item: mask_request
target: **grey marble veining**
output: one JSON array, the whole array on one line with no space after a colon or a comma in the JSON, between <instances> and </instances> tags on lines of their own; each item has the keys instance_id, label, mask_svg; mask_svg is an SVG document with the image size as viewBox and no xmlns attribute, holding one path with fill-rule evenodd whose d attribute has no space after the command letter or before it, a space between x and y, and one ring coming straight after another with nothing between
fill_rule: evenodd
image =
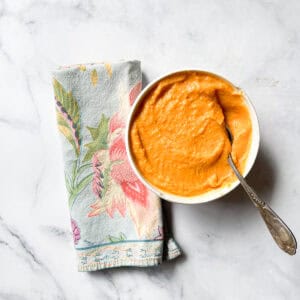
<instances>
[{"instance_id":1,"label":"grey marble veining","mask_svg":"<svg viewBox=\"0 0 300 300\"><path fill-rule=\"evenodd\" d=\"M295 300L300 298L300 255L290 257L277 249L259 216L240 188L224 198L212 203L194 206L170 205L175 236L185 253L184 257L173 263L166 263L157 268L145 269L118 269L92 273L77 273L71 237L60 147L56 128L50 72L57 65L121 59L141 59L145 81L151 81L157 76L176 69L197 68L219 73L245 89L256 108L260 122L262 141L257 161L248 180L289 225L300 240L299 198L300 108L299 104L300 84L299 74L300 60L300 2L295 0L241 1L178 1L147 0L143 1L49 0L0 0L0 167L0 299L189 299L250 299Z\"/></svg>"}]
</instances>

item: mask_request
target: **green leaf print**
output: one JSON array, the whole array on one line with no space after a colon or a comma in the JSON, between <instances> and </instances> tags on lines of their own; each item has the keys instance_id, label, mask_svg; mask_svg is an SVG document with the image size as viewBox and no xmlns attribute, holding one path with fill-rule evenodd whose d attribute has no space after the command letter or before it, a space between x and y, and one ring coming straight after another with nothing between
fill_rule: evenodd
<instances>
[{"instance_id":1,"label":"green leaf print","mask_svg":"<svg viewBox=\"0 0 300 300\"><path fill-rule=\"evenodd\" d=\"M79 194L91 183L93 177L93 173L84 176L82 177L83 172L87 170L87 168L91 166L91 163L87 164L81 165L79 159L77 159L73 161L73 162L71 174L71 177L65 175L67 188L69 193L69 206L71 207Z\"/></svg>"},{"instance_id":2,"label":"green leaf print","mask_svg":"<svg viewBox=\"0 0 300 300\"><path fill-rule=\"evenodd\" d=\"M57 117L58 129L65 137L73 147L76 155L78 158L80 151L80 145L81 141L80 132L80 117L78 104L76 100L73 96L71 92L67 92L61 84L54 78L53 83L56 105Z\"/></svg>"},{"instance_id":3,"label":"green leaf print","mask_svg":"<svg viewBox=\"0 0 300 300\"><path fill-rule=\"evenodd\" d=\"M85 146L88 150L85 156L83 161L85 162L91 160L93 154L99 150L103 149L107 149L107 144L108 128L109 118L105 117L103 113L101 119L97 128L87 127L87 128L90 132L93 141L87 144L85 144Z\"/></svg>"},{"instance_id":4,"label":"green leaf print","mask_svg":"<svg viewBox=\"0 0 300 300\"><path fill-rule=\"evenodd\" d=\"M89 175L83 178L74 188L71 192L69 196L69 205L71 208L73 204L79 194L91 183L93 176L93 174L89 174Z\"/></svg>"},{"instance_id":5,"label":"green leaf print","mask_svg":"<svg viewBox=\"0 0 300 300\"><path fill-rule=\"evenodd\" d=\"M120 236L115 237L117 236L108 235L107 238L108 241L114 243L114 242L118 242L126 240L126 238L125 234L121 232L119 235Z\"/></svg>"}]
</instances>

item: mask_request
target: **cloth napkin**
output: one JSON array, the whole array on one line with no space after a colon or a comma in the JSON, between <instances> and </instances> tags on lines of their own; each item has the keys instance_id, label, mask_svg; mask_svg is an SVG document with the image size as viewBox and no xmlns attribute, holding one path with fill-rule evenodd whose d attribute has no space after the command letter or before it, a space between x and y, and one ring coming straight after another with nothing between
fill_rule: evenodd
<instances>
[{"instance_id":1,"label":"cloth napkin","mask_svg":"<svg viewBox=\"0 0 300 300\"><path fill-rule=\"evenodd\" d=\"M104 63L78 65L60 68L53 73L53 83L56 107L58 129L61 134L65 176L74 242L78 260L78 271L93 271L107 268L125 266L137 266L142 267L158 265L165 259L172 259L180 255L180 249L170 235L166 233L164 226L160 199L147 189L138 179L130 167L125 150L124 135L126 119L130 108L142 87L140 61L130 61L110 64Z\"/></svg>"}]
</instances>

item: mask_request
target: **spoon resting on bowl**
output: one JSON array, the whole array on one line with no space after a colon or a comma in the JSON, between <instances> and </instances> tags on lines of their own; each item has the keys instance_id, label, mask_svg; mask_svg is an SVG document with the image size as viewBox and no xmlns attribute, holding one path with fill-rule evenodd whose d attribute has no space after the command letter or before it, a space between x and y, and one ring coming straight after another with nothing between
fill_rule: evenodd
<instances>
[{"instance_id":1,"label":"spoon resting on bowl","mask_svg":"<svg viewBox=\"0 0 300 300\"><path fill-rule=\"evenodd\" d=\"M297 247L297 243L295 237L292 232L279 216L274 212L266 202L259 198L255 192L248 184L244 178L238 170L233 161L231 154L229 152L228 161L230 166L238 179L252 202L258 209L272 236L275 241L280 248L285 252L293 256L296 252ZM231 144L233 141L233 137L229 129L226 125L226 130Z\"/></svg>"}]
</instances>

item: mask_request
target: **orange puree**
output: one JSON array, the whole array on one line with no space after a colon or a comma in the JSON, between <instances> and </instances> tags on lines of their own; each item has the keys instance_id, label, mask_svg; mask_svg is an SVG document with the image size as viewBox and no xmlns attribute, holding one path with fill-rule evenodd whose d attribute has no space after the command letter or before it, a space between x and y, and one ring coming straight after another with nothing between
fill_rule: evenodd
<instances>
[{"instance_id":1,"label":"orange puree","mask_svg":"<svg viewBox=\"0 0 300 300\"><path fill-rule=\"evenodd\" d=\"M191 71L174 74L161 80L146 94L142 103L133 117L130 129L130 148L136 165L142 175L149 183L165 192L182 196L195 196L229 184L236 180L227 161L228 155L230 151L239 170L243 173L251 143L252 128L250 117L242 92L227 81L210 73ZM231 145L225 130L225 122L233 134L233 144Z\"/></svg>"}]
</instances>

